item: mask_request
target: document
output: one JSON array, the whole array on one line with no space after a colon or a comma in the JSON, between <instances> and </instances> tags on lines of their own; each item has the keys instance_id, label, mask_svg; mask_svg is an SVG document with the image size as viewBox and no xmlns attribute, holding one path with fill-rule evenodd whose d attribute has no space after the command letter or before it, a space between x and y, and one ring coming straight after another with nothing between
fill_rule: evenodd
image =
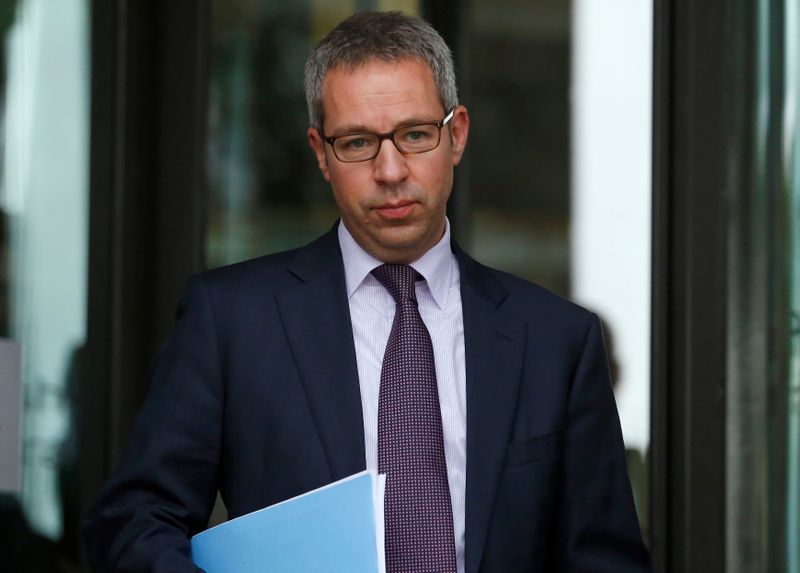
<instances>
[{"instance_id":1,"label":"document","mask_svg":"<svg viewBox=\"0 0 800 573\"><path fill-rule=\"evenodd\" d=\"M385 573L383 498L385 489L385 476L367 470L269 507L234 519L195 535L191 541L193 562L208 573Z\"/></svg>"}]
</instances>

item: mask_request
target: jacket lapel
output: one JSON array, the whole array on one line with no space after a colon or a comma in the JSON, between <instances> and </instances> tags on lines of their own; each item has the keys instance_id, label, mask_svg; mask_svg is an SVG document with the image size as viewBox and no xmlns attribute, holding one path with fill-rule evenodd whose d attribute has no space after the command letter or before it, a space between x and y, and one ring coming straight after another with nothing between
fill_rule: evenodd
<instances>
[{"instance_id":1,"label":"jacket lapel","mask_svg":"<svg viewBox=\"0 0 800 573\"><path fill-rule=\"evenodd\" d=\"M337 480L365 469L365 458L362 409L351 321L347 299L343 265L335 229L297 253L288 270L299 280L297 284L276 294L276 300L286 333L308 400L314 421L327 457L332 479Z\"/></svg>"},{"instance_id":2,"label":"jacket lapel","mask_svg":"<svg viewBox=\"0 0 800 573\"><path fill-rule=\"evenodd\" d=\"M481 561L495 497L503 467L514 415L524 353L526 330L526 324L499 308L507 296L507 291L486 268L476 263L455 245L455 251L461 268L461 288L465 343L467 399L467 451L465 556L467 573L477 573Z\"/></svg>"},{"instance_id":3,"label":"jacket lapel","mask_svg":"<svg viewBox=\"0 0 800 573\"><path fill-rule=\"evenodd\" d=\"M276 294L279 311L325 452L333 481L365 469L363 419L355 352L341 256L335 229L299 252L288 268L298 280L297 284ZM525 324L500 308L508 293L488 270L474 261L454 243L453 248L460 264L462 304L465 338L467 401L466 573L477 573L483 553L495 495L503 467L513 419L525 345Z\"/></svg>"}]
</instances>

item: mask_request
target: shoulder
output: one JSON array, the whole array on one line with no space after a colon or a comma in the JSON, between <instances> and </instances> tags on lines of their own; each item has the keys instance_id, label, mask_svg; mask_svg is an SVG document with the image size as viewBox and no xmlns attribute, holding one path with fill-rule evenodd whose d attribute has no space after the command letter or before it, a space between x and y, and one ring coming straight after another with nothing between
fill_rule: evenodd
<instances>
[{"instance_id":1,"label":"shoulder","mask_svg":"<svg viewBox=\"0 0 800 573\"><path fill-rule=\"evenodd\" d=\"M492 268L476 261L462 251L456 252L462 271L462 288L474 288L489 295L497 305L498 309L528 323L529 328L546 331L553 335L560 333L582 338L597 319L593 312L539 285L507 272Z\"/></svg>"},{"instance_id":2,"label":"shoulder","mask_svg":"<svg viewBox=\"0 0 800 573\"><path fill-rule=\"evenodd\" d=\"M331 231L302 247L271 254L201 272L190 278L189 288L199 284L210 293L217 295L225 293L229 296L242 296L249 292L256 292L261 295L289 288L317 274L338 270L341 266L341 257L336 233Z\"/></svg>"},{"instance_id":3,"label":"shoulder","mask_svg":"<svg viewBox=\"0 0 800 573\"><path fill-rule=\"evenodd\" d=\"M593 316L592 312L570 300L533 282L528 281L512 274L494 269L489 269L506 289L508 293L508 297L504 304L507 309L525 313L533 313L542 317L556 317L561 320L576 321L584 324Z\"/></svg>"},{"instance_id":4,"label":"shoulder","mask_svg":"<svg viewBox=\"0 0 800 573\"><path fill-rule=\"evenodd\" d=\"M301 248L265 255L251 259L203 271L192 277L191 281L204 283L211 290L224 290L248 288L258 285L274 288L290 279L291 275L290 269L293 260L297 258L303 249Z\"/></svg>"}]
</instances>

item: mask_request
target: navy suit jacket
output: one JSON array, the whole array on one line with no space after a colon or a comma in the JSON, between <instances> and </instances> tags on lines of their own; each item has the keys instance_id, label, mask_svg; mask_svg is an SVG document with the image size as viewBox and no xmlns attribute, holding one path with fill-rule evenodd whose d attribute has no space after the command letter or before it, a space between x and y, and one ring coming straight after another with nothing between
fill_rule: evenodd
<instances>
[{"instance_id":1,"label":"navy suit jacket","mask_svg":"<svg viewBox=\"0 0 800 573\"><path fill-rule=\"evenodd\" d=\"M174 573L198 571L191 563L188 538L205 528L219 488L231 518L237 517L365 469L363 422L355 353L341 256L335 229L306 247L202 273L190 281L181 304L176 329L154 363L149 394L135 424L128 451L120 467L104 487L86 522L88 556L98 571ZM467 573L558 572L637 572L650 570L632 500L618 418L611 388L599 322L593 314L543 289L515 277L480 265L454 245L460 267L466 359L467 413L467 460L465 556Z\"/></svg>"}]
</instances>

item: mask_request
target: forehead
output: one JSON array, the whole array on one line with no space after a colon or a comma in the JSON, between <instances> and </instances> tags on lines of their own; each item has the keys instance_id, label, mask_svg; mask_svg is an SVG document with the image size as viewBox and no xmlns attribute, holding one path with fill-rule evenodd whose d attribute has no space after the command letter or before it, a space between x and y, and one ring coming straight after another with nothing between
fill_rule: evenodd
<instances>
[{"instance_id":1,"label":"forehead","mask_svg":"<svg viewBox=\"0 0 800 573\"><path fill-rule=\"evenodd\" d=\"M417 59L404 59L396 61L371 60L360 66L351 69L335 68L328 73L323 83L322 96L325 113L325 132L332 132L343 128L360 127L379 130L388 130L399 124L411 119L438 120L444 111L437 92L432 72L427 64Z\"/></svg>"}]
</instances>

